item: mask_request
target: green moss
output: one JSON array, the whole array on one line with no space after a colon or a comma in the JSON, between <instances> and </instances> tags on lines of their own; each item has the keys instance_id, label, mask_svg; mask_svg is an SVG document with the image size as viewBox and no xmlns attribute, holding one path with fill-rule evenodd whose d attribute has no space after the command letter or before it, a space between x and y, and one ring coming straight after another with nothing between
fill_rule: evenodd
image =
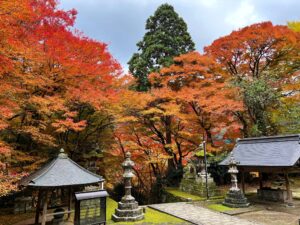
<instances>
[{"instance_id":1,"label":"green moss","mask_svg":"<svg viewBox=\"0 0 300 225\"><path fill-rule=\"evenodd\" d=\"M166 191L171 194L175 196L177 196L184 199L189 199L189 198L194 201L206 200L205 199L207 198L203 197L202 197L190 194L179 190L175 188L167 188Z\"/></svg>"},{"instance_id":2,"label":"green moss","mask_svg":"<svg viewBox=\"0 0 300 225\"><path fill-rule=\"evenodd\" d=\"M117 202L109 198L107 200L107 224L126 224L126 225L147 223L150 224L160 224L164 223L169 224L179 224L186 223L186 221L180 219L164 213L158 211L153 209L149 208L146 209L145 219L141 221L135 222L120 222L116 223L112 221L111 217L117 207Z\"/></svg>"},{"instance_id":3,"label":"green moss","mask_svg":"<svg viewBox=\"0 0 300 225\"><path fill-rule=\"evenodd\" d=\"M200 157L204 157L204 150L200 150L196 152L195 155L195 156ZM207 157L211 157L214 156L214 155L208 152L206 153Z\"/></svg>"},{"instance_id":4,"label":"green moss","mask_svg":"<svg viewBox=\"0 0 300 225\"><path fill-rule=\"evenodd\" d=\"M185 199L191 198L190 199L193 201L201 201L206 200L206 197L203 197L195 195L181 191L175 188L166 188L166 191L171 194L178 197ZM208 200L218 199L222 199L225 197L223 196L212 196L208 198L210 199Z\"/></svg>"},{"instance_id":5,"label":"green moss","mask_svg":"<svg viewBox=\"0 0 300 225\"><path fill-rule=\"evenodd\" d=\"M221 204L211 204L207 206L208 208L213 210L216 211L221 212L233 210L235 209L228 207Z\"/></svg>"}]
</instances>

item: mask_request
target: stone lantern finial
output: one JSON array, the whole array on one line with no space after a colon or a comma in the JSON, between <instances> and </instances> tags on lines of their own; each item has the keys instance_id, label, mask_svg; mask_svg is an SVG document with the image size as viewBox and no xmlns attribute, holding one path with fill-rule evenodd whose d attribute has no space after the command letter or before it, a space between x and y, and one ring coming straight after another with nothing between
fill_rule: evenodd
<instances>
[{"instance_id":1,"label":"stone lantern finial","mask_svg":"<svg viewBox=\"0 0 300 225\"><path fill-rule=\"evenodd\" d=\"M68 157L63 148L61 148L58 155L59 158L67 158Z\"/></svg>"}]
</instances>

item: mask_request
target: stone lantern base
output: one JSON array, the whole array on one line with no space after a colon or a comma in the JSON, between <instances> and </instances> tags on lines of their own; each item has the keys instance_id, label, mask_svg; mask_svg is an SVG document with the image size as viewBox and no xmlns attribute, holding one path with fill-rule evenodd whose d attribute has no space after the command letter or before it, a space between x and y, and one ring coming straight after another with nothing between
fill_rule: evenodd
<instances>
[{"instance_id":1,"label":"stone lantern base","mask_svg":"<svg viewBox=\"0 0 300 225\"><path fill-rule=\"evenodd\" d=\"M226 195L224 202L222 204L229 207L234 208L244 208L249 207L250 204L247 199L244 195L242 191L240 190L230 190Z\"/></svg>"},{"instance_id":2,"label":"stone lantern base","mask_svg":"<svg viewBox=\"0 0 300 225\"><path fill-rule=\"evenodd\" d=\"M112 220L116 222L121 222L132 221L130 222L138 221L144 219L143 208L142 208L138 206L138 203L134 198L130 200L126 200L122 199L121 202L118 203L118 207L119 208L115 209L115 214L112 215Z\"/></svg>"}]
</instances>

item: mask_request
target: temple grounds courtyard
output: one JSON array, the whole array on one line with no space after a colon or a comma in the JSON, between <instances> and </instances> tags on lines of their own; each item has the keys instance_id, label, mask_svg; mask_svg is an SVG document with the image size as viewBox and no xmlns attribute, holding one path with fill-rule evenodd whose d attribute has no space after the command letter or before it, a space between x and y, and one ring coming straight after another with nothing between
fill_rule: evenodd
<instances>
[{"instance_id":1,"label":"temple grounds courtyard","mask_svg":"<svg viewBox=\"0 0 300 225\"><path fill-rule=\"evenodd\" d=\"M292 186L294 197L294 207L288 207L284 204L273 202L261 201L256 196L254 186L247 186L247 197L251 203L250 208L238 209L230 208L222 205L224 198L220 196L207 201L202 197L197 196L174 189L170 189L167 191L181 202L159 204L146 206L146 212L144 220L136 222L122 222L116 223L111 220L111 216L117 206L116 202L109 197L107 201L107 224L143 224L147 225L154 224L177 224L183 225L187 224L214 225L232 225L236 224L243 225L298 225L300 206L300 199L296 196L300 196L300 189L298 186L298 179ZM7 215L0 215L0 225L23 225L32 224L34 220L34 213L25 213L27 214ZM224 185L224 190L227 189Z\"/></svg>"},{"instance_id":2,"label":"temple grounds courtyard","mask_svg":"<svg viewBox=\"0 0 300 225\"><path fill-rule=\"evenodd\" d=\"M238 172L237 165L241 166L245 157L236 162L233 152L223 161L228 160L228 172L231 178L231 184L217 186L209 173L205 173L204 164L200 162L197 169L197 160L188 162L184 171L184 175L178 188L172 187L163 187L160 204L139 205L131 193L134 162L132 161L130 152L126 152L122 166L124 170L123 176L124 180L124 195L118 203L103 188L104 179L100 176L92 173L71 160L62 148L57 157L51 162L22 180L21 184L27 187L38 188L37 202L36 213L20 213L27 210L27 205L14 204L13 208L1 210L0 225L30 225L34 224L51 225L65 225L78 224L82 225L103 224L186 224L213 225L294 225L299 224L300 198L300 179L295 173L288 177L287 173L282 174L278 167L270 167L277 169L277 173L273 173L266 177L260 172L248 173L248 182L245 182L243 167L240 181L238 181ZM299 136L282 137L284 144L292 142L298 147L299 143ZM87 186L79 192L70 187L78 185ZM26 199L30 199L28 204L32 204L33 191L27 198L22 198L24 204ZM245 143L237 145L240 150L240 146L249 146L246 139ZM274 145L268 140L265 145ZM86 185L92 183L98 184L98 186ZM266 169L260 165L260 169ZM66 191L64 187L70 188ZM57 187L61 187L59 192ZM12 216L12 212L17 213ZM239 153L235 152L238 157Z\"/></svg>"},{"instance_id":3,"label":"temple grounds courtyard","mask_svg":"<svg viewBox=\"0 0 300 225\"><path fill-rule=\"evenodd\" d=\"M247 192L246 196L251 204L250 208L231 208L221 205L225 198L219 197L213 198L207 201L203 198L186 193L173 189L169 190L169 192L183 200L191 201L192 202L178 203L174 203L162 205L155 205L153 208L190 221L195 224L250 224L273 225L295 225L299 224L300 199L299 198L300 191L298 183L299 183L298 179L293 180L292 188L294 199L293 201L294 207L287 207L287 205L282 203L259 200L256 195L256 188L254 185L246 186ZM223 186L225 191L227 187ZM214 214L210 214L213 210Z\"/></svg>"}]
</instances>

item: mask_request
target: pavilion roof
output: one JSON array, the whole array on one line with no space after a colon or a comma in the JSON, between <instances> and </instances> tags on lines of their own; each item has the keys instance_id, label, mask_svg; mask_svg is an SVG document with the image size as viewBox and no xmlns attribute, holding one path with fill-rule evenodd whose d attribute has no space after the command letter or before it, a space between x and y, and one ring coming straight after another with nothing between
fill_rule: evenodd
<instances>
[{"instance_id":1,"label":"pavilion roof","mask_svg":"<svg viewBox=\"0 0 300 225\"><path fill-rule=\"evenodd\" d=\"M63 148L58 156L58 157L53 160L38 170L22 180L21 181L21 185L25 186L38 187L57 187L68 186L85 185L99 183L105 180L100 176L91 172L84 168L79 165L72 160L65 154Z\"/></svg>"},{"instance_id":2,"label":"pavilion roof","mask_svg":"<svg viewBox=\"0 0 300 225\"><path fill-rule=\"evenodd\" d=\"M251 138L247 138L238 140L233 150L233 155L236 161L239 162L238 166L245 166L268 167L291 167L296 165L300 157L300 134L294 134L296 135L275 136L267 137ZM227 156L219 165L228 165L229 160L231 156Z\"/></svg>"}]
</instances>

